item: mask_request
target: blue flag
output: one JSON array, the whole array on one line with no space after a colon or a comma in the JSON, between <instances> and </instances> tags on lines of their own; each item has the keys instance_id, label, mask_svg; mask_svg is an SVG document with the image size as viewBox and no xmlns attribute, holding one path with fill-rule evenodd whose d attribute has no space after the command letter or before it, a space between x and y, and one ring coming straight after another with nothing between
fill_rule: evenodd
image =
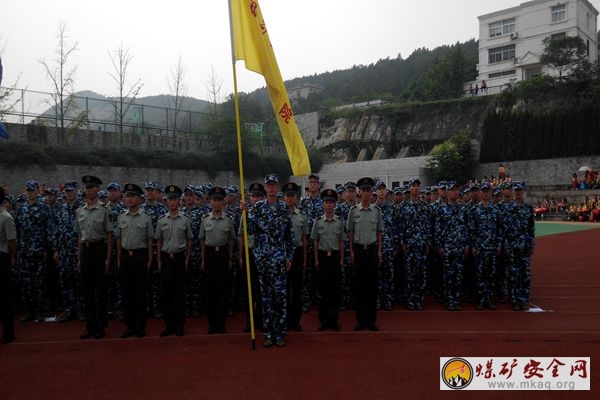
<instances>
[{"instance_id":1,"label":"blue flag","mask_svg":"<svg viewBox=\"0 0 600 400\"><path fill-rule=\"evenodd\" d=\"M9 138L9 134L5 126L0 122L0 137L7 139Z\"/></svg>"}]
</instances>

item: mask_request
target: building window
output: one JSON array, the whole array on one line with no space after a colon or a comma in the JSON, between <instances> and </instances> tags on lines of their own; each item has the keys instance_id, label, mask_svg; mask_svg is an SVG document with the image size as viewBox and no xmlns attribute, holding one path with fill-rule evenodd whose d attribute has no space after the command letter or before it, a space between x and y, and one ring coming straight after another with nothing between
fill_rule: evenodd
<instances>
[{"instance_id":1,"label":"building window","mask_svg":"<svg viewBox=\"0 0 600 400\"><path fill-rule=\"evenodd\" d=\"M515 32L516 28L516 19L514 18L504 20L489 24L489 37L492 38L510 34Z\"/></svg>"},{"instance_id":2,"label":"building window","mask_svg":"<svg viewBox=\"0 0 600 400\"><path fill-rule=\"evenodd\" d=\"M513 45L509 45L490 49L489 52L489 64L497 63L499 62L508 61L515 58L516 47L513 43Z\"/></svg>"},{"instance_id":3,"label":"building window","mask_svg":"<svg viewBox=\"0 0 600 400\"><path fill-rule=\"evenodd\" d=\"M494 73L490 73L489 76L490 80L492 78L496 78L504 76L513 75L517 74L516 73L516 70L512 69L514 70L510 70Z\"/></svg>"},{"instance_id":4,"label":"building window","mask_svg":"<svg viewBox=\"0 0 600 400\"><path fill-rule=\"evenodd\" d=\"M551 8L552 22L557 22L564 21L566 18L566 5L562 4L564 5L558 5Z\"/></svg>"}]
</instances>

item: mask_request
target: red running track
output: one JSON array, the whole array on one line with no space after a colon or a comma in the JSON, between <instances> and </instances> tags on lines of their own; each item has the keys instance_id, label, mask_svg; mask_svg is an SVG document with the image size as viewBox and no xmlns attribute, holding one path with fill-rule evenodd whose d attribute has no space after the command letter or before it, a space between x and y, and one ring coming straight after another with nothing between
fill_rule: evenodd
<instances>
[{"instance_id":1,"label":"red running track","mask_svg":"<svg viewBox=\"0 0 600 400\"><path fill-rule=\"evenodd\" d=\"M303 315L303 333L289 333L286 348L263 348L261 335L257 336L257 351L251 351L249 335L242 333L244 317L238 314L228 321L228 334L208 336L206 318L188 319L185 337L158 338L162 325L160 321L149 321L147 338L118 339L125 326L119 321L111 321L106 339L81 341L77 337L84 327L81 322L17 324L17 340L10 345L0 346L0 399L259 399L435 399L443 397L466 399L523 398L534 399L597 398L600 382L597 358L600 341L600 272L598 260L600 229L538 238L533 264L532 302L547 312L514 312L505 304L495 311L477 311L473 304L464 304L462 312L449 312L429 299L423 312L411 312L400 306L389 312L380 312L378 318L380 332L353 332L353 312L343 312L341 316L342 332L317 332L316 310ZM591 391L567 393L560 391L539 393L531 392L439 392L439 358L443 356L486 357L591 357Z\"/></svg>"}]
</instances>

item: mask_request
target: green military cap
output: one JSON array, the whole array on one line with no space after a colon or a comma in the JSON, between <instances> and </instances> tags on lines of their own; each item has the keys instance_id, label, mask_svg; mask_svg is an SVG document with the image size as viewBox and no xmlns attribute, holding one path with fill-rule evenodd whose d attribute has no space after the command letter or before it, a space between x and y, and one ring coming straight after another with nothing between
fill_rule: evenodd
<instances>
[{"instance_id":1,"label":"green military cap","mask_svg":"<svg viewBox=\"0 0 600 400\"><path fill-rule=\"evenodd\" d=\"M288 194L292 193L293 194L298 194L299 188L299 187L296 183L292 182L288 182L283 185L281 190L283 194Z\"/></svg>"},{"instance_id":2,"label":"green military cap","mask_svg":"<svg viewBox=\"0 0 600 400\"><path fill-rule=\"evenodd\" d=\"M143 191L141 187L135 184L131 183L127 183L124 187L125 196L126 195L132 195L130 194L141 196L143 195Z\"/></svg>"},{"instance_id":3,"label":"green military cap","mask_svg":"<svg viewBox=\"0 0 600 400\"><path fill-rule=\"evenodd\" d=\"M359 188L360 189L370 190L374 185L374 181L372 178L368 177L363 177L365 178L362 178L357 181L357 185Z\"/></svg>"},{"instance_id":4,"label":"green military cap","mask_svg":"<svg viewBox=\"0 0 600 400\"><path fill-rule=\"evenodd\" d=\"M226 195L227 194L224 188L216 186L210 189L208 193L210 199L223 199Z\"/></svg>"},{"instance_id":5,"label":"green military cap","mask_svg":"<svg viewBox=\"0 0 600 400\"><path fill-rule=\"evenodd\" d=\"M99 186L103 183L102 182L98 177L87 175L82 177L82 182L84 186L84 187Z\"/></svg>"},{"instance_id":6,"label":"green military cap","mask_svg":"<svg viewBox=\"0 0 600 400\"><path fill-rule=\"evenodd\" d=\"M181 188L175 185L170 185L165 188L165 193L166 197L171 198L177 198L181 197L183 193Z\"/></svg>"},{"instance_id":7,"label":"green military cap","mask_svg":"<svg viewBox=\"0 0 600 400\"><path fill-rule=\"evenodd\" d=\"M254 183L252 183L249 187L249 192L252 194L257 194L265 196L266 192L264 187L265 186L260 183L256 182Z\"/></svg>"},{"instance_id":8,"label":"green military cap","mask_svg":"<svg viewBox=\"0 0 600 400\"><path fill-rule=\"evenodd\" d=\"M337 201L338 197L338 195L336 191L332 189L326 189L321 192L320 197L321 197L323 201L328 200L330 200Z\"/></svg>"}]
</instances>

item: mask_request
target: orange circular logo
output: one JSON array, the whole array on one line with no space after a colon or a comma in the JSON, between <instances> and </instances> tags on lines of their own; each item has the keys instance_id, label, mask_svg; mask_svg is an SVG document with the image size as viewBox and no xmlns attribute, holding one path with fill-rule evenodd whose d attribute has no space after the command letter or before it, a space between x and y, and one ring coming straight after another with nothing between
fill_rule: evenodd
<instances>
[{"instance_id":1,"label":"orange circular logo","mask_svg":"<svg viewBox=\"0 0 600 400\"><path fill-rule=\"evenodd\" d=\"M453 358L446 362L443 367L441 373L442 379L446 385L452 389L462 389L468 386L471 382L473 378L473 369L469 362L462 358Z\"/></svg>"}]
</instances>

